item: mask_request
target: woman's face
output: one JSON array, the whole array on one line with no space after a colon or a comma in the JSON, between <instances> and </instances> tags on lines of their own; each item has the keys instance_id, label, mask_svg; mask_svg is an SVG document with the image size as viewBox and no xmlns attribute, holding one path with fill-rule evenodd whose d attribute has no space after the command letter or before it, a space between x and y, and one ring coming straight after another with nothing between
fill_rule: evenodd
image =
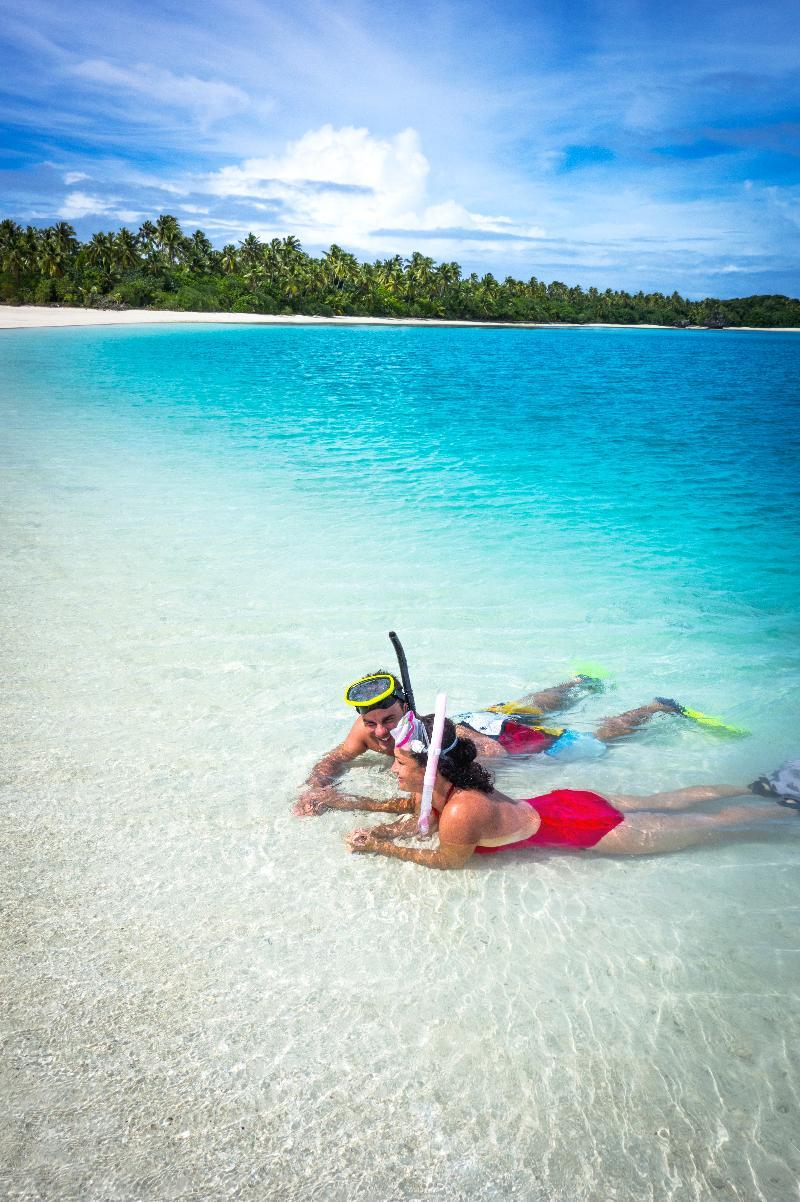
<instances>
[{"instance_id":1,"label":"woman's face","mask_svg":"<svg viewBox=\"0 0 800 1202\"><path fill-rule=\"evenodd\" d=\"M424 768L409 753L395 749L395 760L392 766L392 771L396 778L399 788L404 791L413 793L421 791L424 775Z\"/></svg>"}]
</instances>

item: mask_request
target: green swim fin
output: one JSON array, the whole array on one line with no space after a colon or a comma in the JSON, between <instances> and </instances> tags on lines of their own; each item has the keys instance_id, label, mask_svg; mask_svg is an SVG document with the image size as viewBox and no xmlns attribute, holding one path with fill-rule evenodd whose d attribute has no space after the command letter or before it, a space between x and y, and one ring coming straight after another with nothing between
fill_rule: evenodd
<instances>
[{"instance_id":1,"label":"green swim fin","mask_svg":"<svg viewBox=\"0 0 800 1202\"><path fill-rule=\"evenodd\" d=\"M611 683L605 684L610 681L611 673L598 664L585 662L570 664L570 671L577 677L593 692L600 692L607 688L612 687Z\"/></svg>"}]
</instances>

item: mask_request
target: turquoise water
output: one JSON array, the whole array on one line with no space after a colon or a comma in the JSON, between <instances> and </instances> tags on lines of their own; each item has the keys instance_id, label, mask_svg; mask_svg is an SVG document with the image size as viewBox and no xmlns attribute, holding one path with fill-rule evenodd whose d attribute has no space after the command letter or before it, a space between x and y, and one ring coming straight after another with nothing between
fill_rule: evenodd
<instances>
[{"instance_id":1,"label":"turquoise water","mask_svg":"<svg viewBox=\"0 0 800 1202\"><path fill-rule=\"evenodd\" d=\"M0 382L3 446L4 797L10 860L3 887L18 988L6 1011L13 1120L2 1137L16 1197L586 1199L794 1197L798 1163L792 1140L797 1101L797 836L792 821L743 843L644 861L512 857L447 875L344 852L341 836L357 822L342 813L300 822L289 809L312 762L348 729L340 689L357 673L393 663L386 631L401 632L421 702L446 687L452 710L481 705L565 678L574 660L600 661L616 687L574 709L569 722L590 731L598 718L663 693L749 728L751 738L726 742L667 716L596 764L517 763L500 771L499 785L523 795L565 783L635 792L705 781L745 781L797 751L800 341L795 334L625 330L167 327L3 333ZM355 787L389 793L387 774L377 762L354 770Z\"/></svg>"}]
</instances>

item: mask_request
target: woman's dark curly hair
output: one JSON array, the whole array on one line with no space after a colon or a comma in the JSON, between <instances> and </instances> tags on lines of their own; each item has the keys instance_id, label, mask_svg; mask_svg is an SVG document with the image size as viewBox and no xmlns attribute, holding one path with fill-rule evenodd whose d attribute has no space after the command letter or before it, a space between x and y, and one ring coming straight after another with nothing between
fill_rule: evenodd
<instances>
[{"instance_id":1,"label":"woman's dark curly hair","mask_svg":"<svg viewBox=\"0 0 800 1202\"><path fill-rule=\"evenodd\" d=\"M493 792L493 775L476 762L477 750L475 743L467 737L456 737L456 728L450 720L445 719L442 743L443 748L448 748L455 740L455 745L452 750L441 754L437 770L446 780L460 788L467 788L486 793ZM420 716L420 721L431 737L434 715ZM422 767L427 764L427 753L409 752Z\"/></svg>"}]
</instances>

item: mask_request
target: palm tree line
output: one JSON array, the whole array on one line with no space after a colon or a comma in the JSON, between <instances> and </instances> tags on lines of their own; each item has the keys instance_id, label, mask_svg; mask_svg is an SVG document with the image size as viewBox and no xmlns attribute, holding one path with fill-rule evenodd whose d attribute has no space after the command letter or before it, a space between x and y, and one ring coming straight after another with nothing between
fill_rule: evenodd
<instances>
[{"instance_id":1,"label":"palm tree line","mask_svg":"<svg viewBox=\"0 0 800 1202\"><path fill-rule=\"evenodd\" d=\"M57 304L107 308L143 307L192 311L284 314L373 316L545 322L651 322L668 325L800 326L800 301L782 296L763 296L726 300L689 301L674 291L671 295L569 286L559 281L497 279L490 273L464 276L458 262L439 262L418 252L365 263L335 244L316 259L305 252L294 235L263 242L254 234L216 250L202 229L186 236L174 215L162 214L155 222L145 221L135 233L126 228L95 234L83 244L69 223L62 221L46 228L22 227L9 218L0 222L0 301L12 304Z\"/></svg>"}]
</instances>

